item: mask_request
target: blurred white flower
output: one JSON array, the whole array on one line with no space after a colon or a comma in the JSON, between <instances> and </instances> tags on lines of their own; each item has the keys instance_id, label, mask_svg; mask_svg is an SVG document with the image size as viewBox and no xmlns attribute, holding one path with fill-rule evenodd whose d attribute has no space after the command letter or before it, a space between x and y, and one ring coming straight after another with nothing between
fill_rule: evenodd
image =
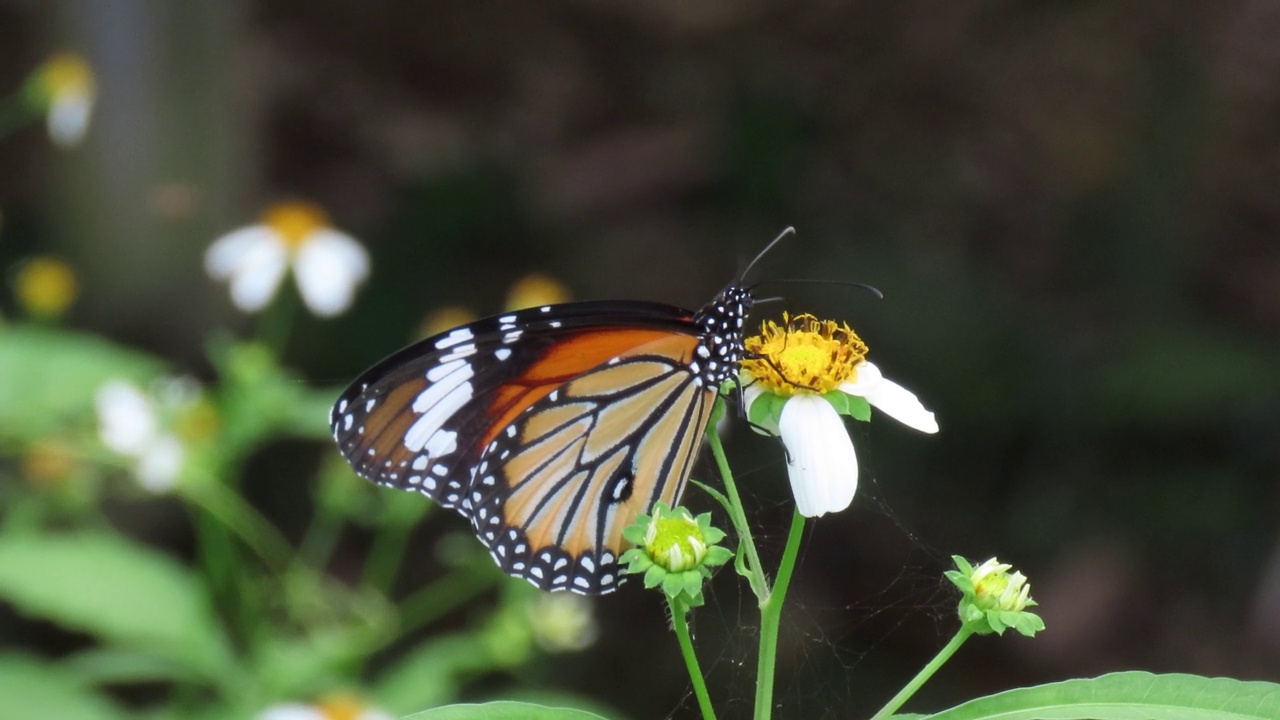
<instances>
[{"instance_id":1,"label":"blurred white flower","mask_svg":"<svg viewBox=\"0 0 1280 720\"><path fill-rule=\"evenodd\" d=\"M529 617L537 643L544 650L550 652L565 652L582 650L590 646L598 636L598 628L594 615L592 602L589 598L569 593L540 593L537 599L529 605Z\"/></svg>"},{"instance_id":2,"label":"blurred white flower","mask_svg":"<svg viewBox=\"0 0 1280 720\"><path fill-rule=\"evenodd\" d=\"M85 59L77 53L63 52L51 57L35 70L28 84L28 100L46 114L47 130L54 144L66 148L77 146L86 135L92 110L96 99L96 82L91 68Z\"/></svg>"},{"instance_id":3,"label":"blurred white flower","mask_svg":"<svg viewBox=\"0 0 1280 720\"><path fill-rule=\"evenodd\" d=\"M279 704L266 709L257 716L257 720L394 720L394 716L364 703L358 699L347 695L336 695L321 700L315 704L291 703Z\"/></svg>"},{"instance_id":4,"label":"blurred white flower","mask_svg":"<svg viewBox=\"0 0 1280 720\"><path fill-rule=\"evenodd\" d=\"M789 478L800 514L810 518L847 509L856 493L858 474L856 454L841 414L869 421L871 405L919 432L937 433L937 421L910 391L884 378L877 367L866 360L867 347L849 327L803 314L792 319L785 315L782 325L766 321L760 334L744 341L749 358L742 362L742 383L747 415L756 427L781 437L786 448Z\"/></svg>"},{"instance_id":5,"label":"blurred white flower","mask_svg":"<svg viewBox=\"0 0 1280 720\"><path fill-rule=\"evenodd\" d=\"M205 254L206 271L216 280L229 281L232 302L244 312L255 312L264 308L275 295L287 271L291 267L304 304L319 317L332 317L344 312L351 304L356 288L369 274L369 258L363 246L351 236L332 228L324 211L312 204L297 202L279 203L268 209L260 223L235 230L216 239Z\"/></svg>"},{"instance_id":6,"label":"blurred white flower","mask_svg":"<svg viewBox=\"0 0 1280 720\"><path fill-rule=\"evenodd\" d=\"M120 380L112 380L103 385L97 392L95 400L99 424L99 437L107 448L134 461L134 471L140 485L148 491L159 493L171 490L181 472L186 454L185 447L176 434L161 430L160 411L155 400L131 383Z\"/></svg>"}]
</instances>

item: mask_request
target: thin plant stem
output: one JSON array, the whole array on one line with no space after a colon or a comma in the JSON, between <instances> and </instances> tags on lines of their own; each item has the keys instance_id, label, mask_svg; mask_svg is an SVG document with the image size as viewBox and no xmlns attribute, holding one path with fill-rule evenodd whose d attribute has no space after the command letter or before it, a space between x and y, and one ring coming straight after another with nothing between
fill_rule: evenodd
<instances>
[{"instance_id":1,"label":"thin plant stem","mask_svg":"<svg viewBox=\"0 0 1280 720\"><path fill-rule=\"evenodd\" d=\"M408 523L384 523L379 528L374 538L373 545L367 557L363 570L361 582L362 587L376 589L386 594L394 581L406 548L408 538L412 528Z\"/></svg>"},{"instance_id":2,"label":"thin plant stem","mask_svg":"<svg viewBox=\"0 0 1280 720\"><path fill-rule=\"evenodd\" d=\"M441 618L487 590L506 577L487 565L472 563L461 567L411 595L399 604L400 626L400 637L405 636Z\"/></svg>"},{"instance_id":3,"label":"thin plant stem","mask_svg":"<svg viewBox=\"0 0 1280 720\"><path fill-rule=\"evenodd\" d=\"M747 555L750 586L762 607L770 595L768 581L764 574L757 550L752 538L735 482L721 443L715 428L715 423L711 423L706 432L707 438L723 480L728 498L730 502L729 514L739 538L740 547Z\"/></svg>"},{"instance_id":4,"label":"thin plant stem","mask_svg":"<svg viewBox=\"0 0 1280 720\"><path fill-rule=\"evenodd\" d=\"M276 359L282 359L285 355L292 328L292 324L298 310L298 299L281 287L275 297L259 315L255 327L254 335L258 341L271 350Z\"/></svg>"},{"instance_id":5,"label":"thin plant stem","mask_svg":"<svg viewBox=\"0 0 1280 720\"><path fill-rule=\"evenodd\" d=\"M299 546L296 560L322 572L329 562L340 535L342 520L336 513L329 511L325 503L318 501L318 507Z\"/></svg>"},{"instance_id":6,"label":"thin plant stem","mask_svg":"<svg viewBox=\"0 0 1280 720\"><path fill-rule=\"evenodd\" d=\"M687 608L684 602L668 595L667 599L672 615L672 624L677 636L683 657L693 685L703 719L708 720L715 720L715 715L705 682L692 642L688 625Z\"/></svg>"},{"instance_id":7,"label":"thin plant stem","mask_svg":"<svg viewBox=\"0 0 1280 720\"><path fill-rule=\"evenodd\" d=\"M215 480L201 478L194 482L179 486L183 496L239 538L273 571L283 571L288 568L292 554L291 546L285 537L238 494Z\"/></svg>"},{"instance_id":8,"label":"thin plant stem","mask_svg":"<svg viewBox=\"0 0 1280 720\"><path fill-rule=\"evenodd\" d=\"M755 711L755 720L768 720L771 716L775 675L778 633L783 605L796 562L805 524L805 517L796 509L793 516L785 548L772 591L760 605L761 611L760 641L759 646Z\"/></svg>"},{"instance_id":9,"label":"thin plant stem","mask_svg":"<svg viewBox=\"0 0 1280 720\"><path fill-rule=\"evenodd\" d=\"M882 720L892 715L929 679L946 661L950 659L974 632L968 625L962 627L947 645L939 651L931 661L905 686L873 716L871 720Z\"/></svg>"}]
</instances>

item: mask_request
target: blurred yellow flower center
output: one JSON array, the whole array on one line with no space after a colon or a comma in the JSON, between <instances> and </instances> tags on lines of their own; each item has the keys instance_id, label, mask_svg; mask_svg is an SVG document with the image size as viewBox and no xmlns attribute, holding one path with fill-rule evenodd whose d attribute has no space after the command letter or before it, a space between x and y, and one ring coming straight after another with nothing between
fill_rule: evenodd
<instances>
[{"instance_id":1,"label":"blurred yellow flower center","mask_svg":"<svg viewBox=\"0 0 1280 720\"><path fill-rule=\"evenodd\" d=\"M82 56L74 53L59 53L46 61L40 70L40 76L49 97L70 96L86 96L93 93L94 81L92 70Z\"/></svg>"},{"instance_id":2,"label":"blurred yellow flower center","mask_svg":"<svg viewBox=\"0 0 1280 720\"><path fill-rule=\"evenodd\" d=\"M366 705L350 695L334 695L323 699L317 704L321 714L326 720L355 720L363 714L366 709Z\"/></svg>"},{"instance_id":3,"label":"blurred yellow flower center","mask_svg":"<svg viewBox=\"0 0 1280 720\"><path fill-rule=\"evenodd\" d=\"M531 273L517 280L511 287L506 300L505 309L511 311L567 302L570 298L569 290L555 278L539 273Z\"/></svg>"},{"instance_id":4,"label":"blurred yellow flower center","mask_svg":"<svg viewBox=\"0 0 1280 720\"><path fill-rule=\"evenodd\" d=\"M278 233L283 241L292 251L304 245L312 233L329 225L329 220L325 212L319 207L313 204L302 202L280 203L270 208L263 216L263 224Z\"/></svg>"},{"instance_id":5,"label":"blurred yellow flower center","mask_svg":"<svg viewBox=\"0 0 1280 720\"><path fill-rule=\"evenodd\" d=\"M437 309L428 314L422 323L419 335L424 338L432 336L471 322L477 319L476 315L470 310L461 306L446 306Z\"/></svg>"},{"instance_id":6,"label":"blurred yellow flower center","mask_svg":"<svg viewBox=\"0 0 1280 720\"><path fill-rule=\"evenodd\" d=\"M200 398L182 412L175 422L175 431L182 440L191 443L199 442L212 438L218 431L220 424L220 418L217 410L213 404L204 398Z\"/></svg>"},{"instance_id":7,"label":"blurred yellow flower center","mask_svg":"<svg viewBox=\"0 0 1280 720\"><path fill-rule=\"evenodd\" d=\"M742 368L774 394L786 396L807 391L823 394L834 390L844 383L856 380L856 366L866 358L868 348L848 325L829 320L820 321L812 315L804 314L791 318L784 312L782 325L765 320L760 334L746 339L744 345L749 357L741 363Z\"/></svg>"},{"instance_id":8,"label":"blurred yellow flower center","mask_svg":"<svg viewBox=\"0 0 1280 720\"><path fill-rule=\"evenodd\" d=\"M75 299L78 291L75 274L67 264L55 258L49 257L37 257L24 264L15 280L15 293L23 308L32 316L44 318L55 317L65 312Z\"/></svg>"},{"instance_id":9,"label":"blurred yellow flower center","mask_svg":"<svg viewBox=\"0 0 1280 720\"><path fill-rule=\"evenodd\" d=\"M60 444L49 441L42 441L33 445L23 460L22 471L25 478L37 487L52 487L64 482L76 469L75 458L71 449Z\"/></svg>"}]
</instances>

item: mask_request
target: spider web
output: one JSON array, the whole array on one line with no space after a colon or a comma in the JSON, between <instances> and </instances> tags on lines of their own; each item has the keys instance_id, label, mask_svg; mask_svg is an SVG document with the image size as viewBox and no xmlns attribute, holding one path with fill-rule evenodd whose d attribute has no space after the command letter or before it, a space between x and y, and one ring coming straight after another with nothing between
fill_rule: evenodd
<instances>
[{"instance_id":1,"label":"spider web","mask_svg":"<svg viewBox=\"0 0 1280 720\"><path fill-rule=\"evenodd\" d=\"M911 530L882 497L866 436L858 439L862 480L852 509L807 524L781 620L776 660L773 699L776 717L837 718L867 716L887 701L930 655L904 663L902 653L890 649L910 631L907 646L917 641L921 633L929 633L927 641L937 648L954 633L956 592L940 573L950 567L950 559ZM750 717L754 708L760 615L747 582L727 564L704 588L707 604L693 611L690 619L695 647L716 713L724 717ZM809 555L819 555L815 542L837 523L848 523L851 516L873 516L900 534L892 540L907 557L888 579L868 588L850 589L847 583L835 583L836 593L813 592L812 575L831 568L823 557L809 563ZM735 474L757 549L771 580L782 554L794 501L790 497L766 498L753 490L762 482L786 482L786 467L779 448L778 459ZM698 711L691 685L666 718L687 718ZM713 524L727 530L732 526L717 506ZM858 566L840 566L840 572L858 573Z\"/></svg>"}]
</instances>

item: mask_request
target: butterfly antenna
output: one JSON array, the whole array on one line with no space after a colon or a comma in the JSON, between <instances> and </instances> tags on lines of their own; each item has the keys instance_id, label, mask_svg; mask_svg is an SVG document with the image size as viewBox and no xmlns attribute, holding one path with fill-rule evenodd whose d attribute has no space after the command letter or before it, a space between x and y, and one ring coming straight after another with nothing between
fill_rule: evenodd
<instances>
[{"instance_id":1,"label":"butterfly antenna","mask_svg":"<svg viewBox=\"0 0 1280 720\"><path fill-rule=\"evenodd\" d=\"M762 257L766 255L773 247L786 237L796 233L794 227L788 226L761 251L757 255L742 271L738 276L736 284L738 284L744 279L746 275Z\"/></svg>"},{"instance_id":2,"label":"butterfly antenna","mask_svg":"<svg viewBox=\"0 0 1280 720\"><path fill-rule=\"evenodd\" d=\"M748 287L749 290L754 290L761 285L784 284L812 284L837 285L854 287L866 290L872 294L878 299L884 299L884 293L874 286L868 284L855 281L832 280L816 279L775 279L765 280Z\"/></svg>"}]
</instances>

